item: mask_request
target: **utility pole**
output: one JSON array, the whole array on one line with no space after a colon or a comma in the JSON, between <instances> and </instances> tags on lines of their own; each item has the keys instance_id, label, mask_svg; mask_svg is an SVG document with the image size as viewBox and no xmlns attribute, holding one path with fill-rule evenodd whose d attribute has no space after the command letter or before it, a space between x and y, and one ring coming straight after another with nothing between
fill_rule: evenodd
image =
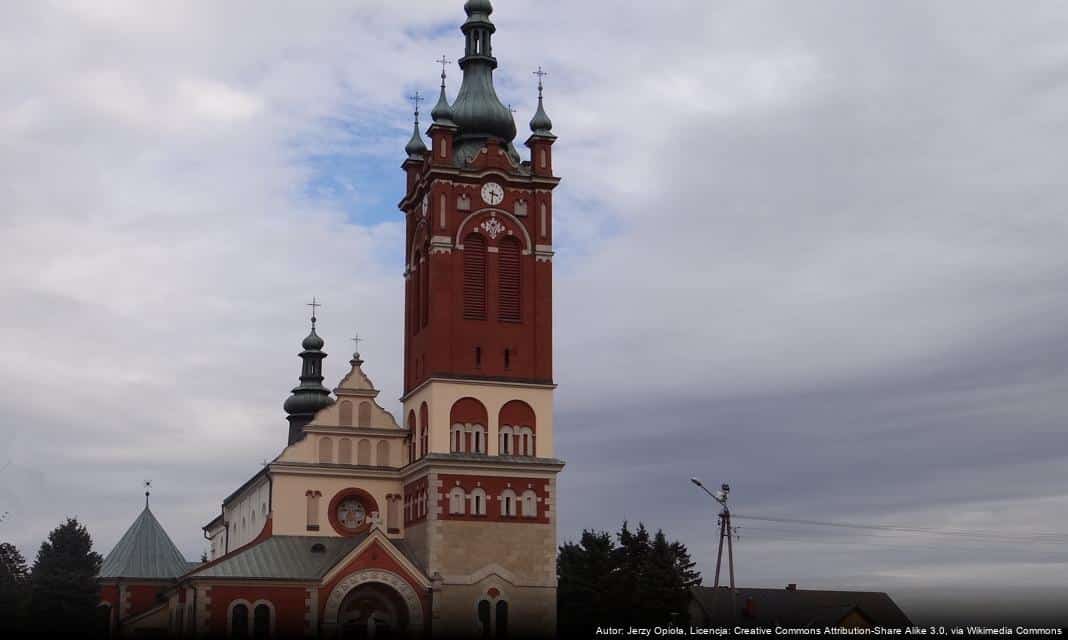
<instances>
[{"instance_id":1,"label":"utility pole","mask_svg":"<svg viewBox=\"0 0 1068 640\"><path fill-rule=\"evenodd\" d=\"M715 493L710 492L697 478L691 478L691 482L700 488L720 504L722 508L718 515L719 523L719 536L714 584L714 589L719 590L724 546L727 548L729 580L729 587L731 595L731 612L732 618L737 615L735 575L733 557L733 547L732 543L733 533L730 517L730 511L727 503L731 487L725 483L721 485L721 489Z\"/></svg>"}]
</instances>

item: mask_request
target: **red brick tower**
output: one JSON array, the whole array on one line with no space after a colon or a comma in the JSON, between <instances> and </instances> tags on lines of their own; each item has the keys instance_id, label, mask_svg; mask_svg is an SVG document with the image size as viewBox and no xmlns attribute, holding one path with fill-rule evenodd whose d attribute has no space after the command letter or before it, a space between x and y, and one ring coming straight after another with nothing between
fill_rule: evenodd
<instances>
[{"instance_id":1,"label":"red brick tower","mask_svg":"<svg viewBox=\"0 0 1068 640\"><path fill-rule=\"evenodd\" d=\"M470 0L466 3L465 54L459 61L464 81L452 106L447 100L443 73L441 96L431 113L430 148L424 144L417 127L406 149L406 193L399 205L407 219L406 252L404 415L409 432L406 495L414 502L429 492L431 509L406 513L406 536L439 586L434 599L436 631L463 634L505 626L534 633L551 632L555 619L555 477L564 465L553 455L552 286L552 195L560 180L552 172L553 127L542 106L539 75L539 103L526 144L530 157L522 159L513 145L517 130L511 112L495 94L492 9L489 0ZM469 620L471 610L478 610L477 620Z\"/></svg>"}]
</instances>

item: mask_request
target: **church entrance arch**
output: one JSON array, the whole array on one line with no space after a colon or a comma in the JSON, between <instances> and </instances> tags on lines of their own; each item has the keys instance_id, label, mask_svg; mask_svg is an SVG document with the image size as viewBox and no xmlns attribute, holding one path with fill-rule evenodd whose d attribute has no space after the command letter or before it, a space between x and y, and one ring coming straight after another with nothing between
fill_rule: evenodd
<instances>
[{"instance_id":1,"label":"church entrance arch","mask_svg":"<svg viewBox=\"0 0 1068 640\"><path fill-rule=\"evenodd\" d=\"M325 606L323 624L326 637L347 640L402 638L420 635L423 627L423 611L418 595L408 582L394 573L380 570L366 570L354 573L338 583L332 591Z\"/></svg>"}]
</instances>

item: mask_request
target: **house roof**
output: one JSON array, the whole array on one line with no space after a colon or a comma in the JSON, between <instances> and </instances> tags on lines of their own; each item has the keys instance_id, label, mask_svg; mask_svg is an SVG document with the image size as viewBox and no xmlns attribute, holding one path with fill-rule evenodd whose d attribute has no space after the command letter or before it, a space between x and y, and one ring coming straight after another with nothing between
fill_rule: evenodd
<instances>
[{"instance_id":1,"label":"house roof","mask_svg":"<svg viewBox=\"0 0 1068 640\"><path fill-rule=\"evenodd\" d=\"M193 578L219 578L274 579L305 581L318 581L324 576L348 554L366 540L370 533L349 537L273 536L256 545L238 551L230 557L189 575ZM414 562L412 552L402 540L389 540L407 559ZM314 545L322 545L322 551L312 551Z\"/></svg>"},{"instance_id":2,"label":"house roof","mask_svg":"<svg viewBox=\"0 0 1068 640\"><path fill-rule=\"evenodd\" d=\"M98 578L111 578L173 579L187 572L190 564L182 555L148 507L146 507L103 561Z\"/></svg>"},{"instance_id":3,"label":"house roof","mask_svg":"<svg viewBox=\"0 0 1068 640\"><path fill-rule=\"evenodd\" d=\"M879 592L742 588L736 590L737 594L732 600L729 588L696 587L692 590L692 594L706 616L708 622L732 622L743 626L775 624L802 627L832 626L855 610L873 624L885 626L911 626L909 619L887 594ZM735 608L732 616L732 601Z\"/></svg>"}]
</instances>

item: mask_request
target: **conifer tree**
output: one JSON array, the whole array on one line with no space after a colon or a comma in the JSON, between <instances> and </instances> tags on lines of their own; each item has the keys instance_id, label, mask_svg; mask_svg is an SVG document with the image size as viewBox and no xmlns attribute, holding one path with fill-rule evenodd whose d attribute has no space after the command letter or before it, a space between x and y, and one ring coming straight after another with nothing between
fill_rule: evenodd
<instances>
[{"instance_id":1,"label":"conifer tree","mask_svg":"<svg viewBox=\"0 0 1068 640\"><path fill-rule=\"evenodd\" d=\"M29 574L25 559L14 545L4 542L0 547L0 633L5 635L17 631L24 619L26 602L28 598Z\"/></svg>"},{"instance_id":2,"label":"conifer tree","mask_svg":"<svg viewBox=\"0 0 1068 640\"><path fill-rule=\"evenodd\" d=\"M41 545L32 569L30 600L30 625L33 630L57 633L85 633L94 626L96 607L99 603L99 590L96 579L102 560L100 555L92 550L92 539L86 528L75 519L69 517L66 522L53 530Z\"/></svg>"},{"instance_id":3,"label":"conifer tree","mask_svg":"<svg viewBox=\"0 0 1068 640\"><path fill-rule=\"evenodd\" d=\"M609 533L584 530L579 544L565 543L560 549L557 562L558 582L558 600L566 605L558 607L558 623L563 637L592 637L596 624L613 625L617 603L613 600L611 584L616 578L614 554L615 545Z\"/></svg>"}]
</instances>

